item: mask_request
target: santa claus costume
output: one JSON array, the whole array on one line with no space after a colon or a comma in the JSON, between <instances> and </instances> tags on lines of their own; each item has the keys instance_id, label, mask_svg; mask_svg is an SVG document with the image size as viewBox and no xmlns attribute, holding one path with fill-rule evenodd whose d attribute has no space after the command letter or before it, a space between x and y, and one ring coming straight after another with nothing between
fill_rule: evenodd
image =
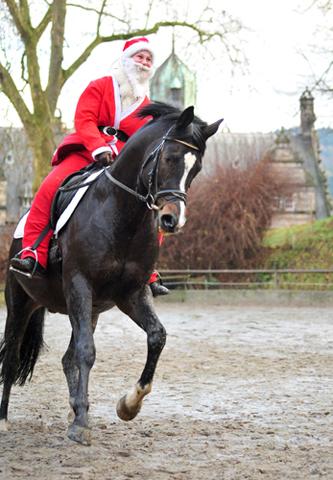
<instances>
[{"instance_id":1,"label":"santa claus costume","mask_svg":"<svg viewBox=\"0 0 333 480\"><path fill-rule=\"evenodd\" d=\"M70 174L77 171L95 161L99 162L105 165L117 156L124 144L123 139L108 135L102 127L111 127L122 132L123 136L131 136L148 120L136 118L136 113L139 108L150 102L147 96L149 84L149 80L153 74L154 53L148 40L144 37L126 41L120 60L119 66L111 76L107 76L91 82L82 94L78 102L75 114L75 133L68 135L57 149L52 162L53 169L43 182L33 201L25 226L21 259L13 258L10 263L14 268L24 272L32 270L36 256L31 247L49 222L52 202L55 194L62 181ZM46 268L49 242L53 231L49 231L36 249L40 272ZM145 53L147 61L137 57L140 52ZM155 271L151 279L151 284L157 281L157 275ZM160 285L161 289L158 294L165 294L169 291Z\"/></svg>"}]
</instances>

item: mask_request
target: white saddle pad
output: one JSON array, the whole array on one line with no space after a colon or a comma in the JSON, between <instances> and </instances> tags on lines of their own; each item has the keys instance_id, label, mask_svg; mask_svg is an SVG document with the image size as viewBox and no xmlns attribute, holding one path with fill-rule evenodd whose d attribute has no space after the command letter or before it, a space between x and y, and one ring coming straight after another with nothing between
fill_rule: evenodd
<instances>
[{"instance_id":1,"label":"white saddle pad","mask_svg":"<svg viewBox=\"0 0 333 480\"><path fill-rule=\"evenodd\" d=\"M61 229L67 222L71 216L80 201L83 197L90 185L86 185L88 186L79 188L71 201L59 218L55 228L54 235L56 236ZM23 238L25 224L30 211L30 209L20 220L15 230L14 234L14 238ZM88 177L86 178L85 183L90 182L100 175L101 175L102 171L98 171L93 173Z\"/></svg>"}]
</instances>

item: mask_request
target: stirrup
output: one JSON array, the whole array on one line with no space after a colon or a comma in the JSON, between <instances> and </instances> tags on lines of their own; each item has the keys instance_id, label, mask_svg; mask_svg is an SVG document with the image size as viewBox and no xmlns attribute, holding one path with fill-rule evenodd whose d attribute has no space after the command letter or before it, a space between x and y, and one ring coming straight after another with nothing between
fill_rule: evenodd
<instances>
[{"instance_id":1,"label":"stirrup","mask_svg":"<svg viewBox=\"0 0 333 480\"><path fill-rule=\"evenodd\" d=\"M16 254L15 254L13 258L17 258L23 251L30 251L34 254L35 258L35 263L31 273L20 270L11 265L9 267L9 271L11 271L15 273L18 273L29 278L31 278L35 275L38 263L38 255L37 250L33 250L31 247L27 247L23 249Z\"/></svg>"}]
</instances>

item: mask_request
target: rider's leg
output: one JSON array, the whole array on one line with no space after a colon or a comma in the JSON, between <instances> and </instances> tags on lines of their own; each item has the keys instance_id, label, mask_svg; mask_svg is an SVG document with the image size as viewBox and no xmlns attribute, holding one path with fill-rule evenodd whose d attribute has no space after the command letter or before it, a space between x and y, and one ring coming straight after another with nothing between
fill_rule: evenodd
<instances>
[{"instance_id":1,"label":"rider's leg","mask_svg":"<svg viewBox=\"0 0 333 480\"><path fill-rule=\"evenodd\" d=\"M53 169L49 175L44 180L34 199L25 225L23 241L23 248L31 247L49 222L52 203L55 194L62 181L69 175L90 164L92 160L88 152L78 152L70 155ZM50 231L37 247L38 261L43 268L46 268L49 242L52 235L52 231ZM24 259L31 257L35 260L35 255L29 250L25 250L22 254L21 259L13 259L12 266L15 262L15 268L21 268L25 271L29 271L29 267L35 265L30 261L23 262Z\"/></svg>"},{"instance_id":2,"label":"rider's leg","mask_svg":"<svg viewBox=\"0 0 333 480\"><path fill-rule=\"evenodd\" d=\"M162 285L160 276L156 270L155 269L151 276L150 281L150 287L152 291L154 297L166 295L168 295L170 292L166 287ZM161 246L163 236L161 234L157 234L159 235L159 245Z\"/></svg>"}]
</instances>

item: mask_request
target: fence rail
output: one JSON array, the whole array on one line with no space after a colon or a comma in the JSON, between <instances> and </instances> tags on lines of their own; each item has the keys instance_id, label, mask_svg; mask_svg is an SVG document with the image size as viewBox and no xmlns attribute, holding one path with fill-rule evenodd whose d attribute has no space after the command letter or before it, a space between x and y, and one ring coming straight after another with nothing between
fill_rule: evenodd
<instances>
[{"instance_id":1,"label":"fence rail","mask_svg":"<svg viewBox=\"0 0 333 480\"><path fill-rule=\"evenodd\" d=\"M249 288L286 289L304 289L307 287L316 287L316 289L329 289L333 290L333 282L330 282L329 274L333 274L333 269L236 269L205 269L201 270L197 269L192 270L184 269L182 270L159 270L162 277L164 285L173 288L183 287L184 289L197 288L211 289L235 288L244 287ZM305 282L303 276L301 281L279 280L282 276L289 275L306 275L310 276L323 274L326 281L318 282ZM266 275L271 277L271 280L264 277L251 281L245 280L243 276L239 281L222 281L216 277L225 275L255 275ZM0 292L3 292L4 286L0 284ZM201 277L205 277L204 281Z\"/></svg>"},{"instance_id":2,"label":"fence rail","mask_svg":"<svg viewBox=\"0 0 333 480\"><path fill-rule=\"evenodd\" d=\"M184 289L189 288L196 288L200 286L206 288L235 288L239 287L256 288L260 287L278 289L301 289L305 287L313 287L325 289L333 289L333 285L330 281L329 275L333 273L333 269L236 269L217 269L189 270L160 270L164 285L173 288L178 288L182 285ZM314 275L324 275L325 281L304 281L304 277L299 281L292 281L285 279L278 281L282 277L288 275L305 275L309 278ZM243 277L238 281L222 281L216 278L224 275L240 275ZM261 275L262 280L254 279L253 281L243 280L246 275L254 276ZM265 277L271 276L270 280ZM204 281L201 277L205 277Z\"/></svg>"}]
</instances>

